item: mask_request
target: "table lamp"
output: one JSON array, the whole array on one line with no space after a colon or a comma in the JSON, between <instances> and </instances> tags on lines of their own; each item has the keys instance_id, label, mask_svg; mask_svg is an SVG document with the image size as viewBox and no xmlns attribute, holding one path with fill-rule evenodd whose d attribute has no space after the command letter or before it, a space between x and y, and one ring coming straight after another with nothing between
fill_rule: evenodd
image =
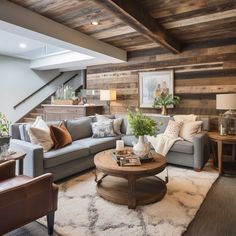
<instances>
[{"instance_id":1,"label":"table lamp","mask_svg":"<svg viewBox=\"0 0 236 236\"><path fill-rule=\"evenodd\" d=\"M216 109L221 110L228 110L223 114L232 114L235 112L232 110L236 110L236 94L217 94L216 97Z\"/></svg>"},{"instance_id":2,"label":"table lamp","mask_svg":"<svg viewBox=\"0 0 236 236\"><path fill-rule=\"evenodd\" d=\"M110 113L110 101L112 101L116 100L116 90L100 90L100 100L103 101L107 101L108 108L109 110L109 115Z\"/></svg>"},{"instance_id":3,"label":"table lamp","mask_svg":"<svg viewBox=\"0 0 236 236\"><path fill-rule=\"evenodd\" d=\"M216 97L216 109L219 110L227 110L227 111L219 116L219 127L220 135L232 134L236 134L236 129L235 116L236 114L234 110L236 110L236 94L217 94Z\"/></svg>"}]
</instances>

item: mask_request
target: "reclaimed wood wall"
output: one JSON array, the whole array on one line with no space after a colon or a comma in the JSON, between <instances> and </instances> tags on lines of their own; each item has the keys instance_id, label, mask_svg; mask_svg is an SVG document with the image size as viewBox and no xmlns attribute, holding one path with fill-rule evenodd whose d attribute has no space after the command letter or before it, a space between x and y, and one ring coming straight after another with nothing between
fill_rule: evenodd
<instances>
[{"instance_id":1,"label":"reclaimed wood wall","mask_svg":"<svg viewBox=\"0 0 236 236\"><path fill-rule=\"evenodd\" d=\"M175 109L169 109L169 113L174 114L187 114L192 113L200 115L209 115L213 117L217 115L219 111L216 110L216 94L221 93L236 93L236 39L215 42L201 43L186 47L183 53L176 55L170 53L164 49L159 48L148 50L130 52L128 63L112 64L87 68L87 89L110 89L112 88L117 90L117 101L111 102L111 113L125 113L128 107L134 108L139 106L138 72L170 69L174 69L174 87L175 95L180 96L181 100L180 104ZM147 113L157 113L161 110L153 109L141 109Z\"/></svg>"}]
</instances>

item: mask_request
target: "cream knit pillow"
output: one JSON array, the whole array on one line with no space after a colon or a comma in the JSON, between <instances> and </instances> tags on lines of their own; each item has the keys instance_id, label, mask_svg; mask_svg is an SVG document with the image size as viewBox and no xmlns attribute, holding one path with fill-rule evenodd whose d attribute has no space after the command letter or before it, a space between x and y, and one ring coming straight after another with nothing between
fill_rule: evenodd
<instances>
[{"instance_id":1,"label":"cream knit pillow","mask_svg":"<svg viewBox=\"0 0 236 236\"><path fill-rule=\"evenodd\" d=\"M197 115L191 114L187 115L177 115L173 116L174 120L178 122L189 122L196 121L197 117Z\"/></svg>"},{"instance_id":2,"label":"cream knit pillow","mask_svg":"<svg viewBox=\"0 0 236 236\"><path fill-rule=\"evenodd\" d=\"M200 130L203 123L203 121L195 121L191 122L187 122L183 123L183 125L180 131L180 132L179 136L183 138L185 140L191 142L193 142L193 138L195 134L196 135L199 131Z\"/></svg>"}]
</instances>

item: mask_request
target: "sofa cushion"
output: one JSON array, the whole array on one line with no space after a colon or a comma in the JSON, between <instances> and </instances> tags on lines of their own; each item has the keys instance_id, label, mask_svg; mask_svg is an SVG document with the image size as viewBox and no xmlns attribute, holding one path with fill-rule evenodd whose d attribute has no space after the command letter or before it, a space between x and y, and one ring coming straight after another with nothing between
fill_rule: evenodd
<instances>
[{"instance_id":1,"label":"sofa cushion","mask_svg":"<svg viewBox=\"0 0 236 236\"><path fill-rule=\"evenodd\" d=\"M29 131L27 131L30 126L30 124L21 124L19 125L20 139L27 142L30 142L30 138L28 132Z\"/></svg>"},{"instance_id":2,"label":"sofa cushion","mask_svg":"<svg viewBox=\"0 0 236 236\"><path fill-rule=\"evenodd\" d=\"M148 115L149 117L153 119L157 122L157 126L158 130L157 133L164 133L165 130L168 124L169 120L173 120L173 117L168 116L156 115ZM127 134L127 130L128 126L127 116L123 114L117 114L116 113L115 118L123 118L123 120L121 126L121 133L123 134ZM130 133L129 136L131 135Z\"/></svg>"},{"instance_id":3,"label":"sofa cushion","mask_svg":"<svg viewBox=\"0 0 236 236\"><path fill-rule=\"evenodd\" d=\"M96 138L93 138L91 137L78 140L73 142L73 143L78 144L85 147L89 148L90 155L91 154L95 154L104 150L111 149L111 148L115 148L116 144L116 140L120 139L120 136L117 136L115 137Z\"/></svg>"},{"instance_id":4,"label":"sofa cushion","mask_svg":"<svg viewBox=\"0 0 236 236\"><path fill-rule=\"evenodd\" d=\"M85 157L89 155L89 149L80 145L72 143L71 145L63 147L63 148L55 150L52 150L44 154L44 168L48 168L62 164L79 158Z\"/></svg>"},{"instance_id":5,"label":"sofa cushion","mask_svg":"<svg viewBox=\"0 0 236 236\"><path fill-rule=\"evenodd\" d=\"M193 154L194 152L194 148L193 143L186 141L176 141L172 147L171 147L170 151L175 152L190 154Z\"/></svg>"},{"instance_id":6,"label":"sofa cushion","mask_svg":"<svg viewBox=\"0 0 236 236\"><path fill-rule=\"evenodd\" d=\"M125 145L128 146L133 146L133 142L137 143L138 140L135 136L131 135L124 135L123 137L122 135L122 140L123 140Z\"/></svg>"},{"instance_id":7,"label":"sofa cushion","mask_svg":"<svg viewBox=\"0 0 236 236\"><path fill-rule=\"evenodd\" d=\"M194 148L193 143L186 141L176 141L174 145L171 147L170 151L175 152L191 154L193 154ZM124 135L122 138L123 141L126 146L133 146L133 142L137 143L137 141L138 141L136 137L131 135Z\"/></svg>"},{"instance_id":8,"label":"sofa cushion","mask_svg":"<svg viewBox=\"0 0 236 236\"><path fill-rule=\"evenodd\" d=\"M74 120L67 120L66 123L66 127L67 129L71 135L73 141L84 138L92 136L92 130L91 125L92 119L89 117L84 117Z\"/></svg>"}]
</instances>

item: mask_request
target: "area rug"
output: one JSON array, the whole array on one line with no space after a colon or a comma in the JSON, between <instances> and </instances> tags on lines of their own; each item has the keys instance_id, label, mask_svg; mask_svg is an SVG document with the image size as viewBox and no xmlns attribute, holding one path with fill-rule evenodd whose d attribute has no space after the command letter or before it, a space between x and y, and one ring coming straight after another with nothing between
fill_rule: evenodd
<instances>
[{"instance_id":1,"label":"area rug","mask_svg":"<svg viewBox=\"0 0 236 236\"><path fill-rule=\"evenodd\" d=\"M194 217L211 186L218 176L216 171L212 167L207 165L202 172L196 172L192 170L170 166L168 167L169 177L169 182L167 185L167 193L162 201L144 206L139 206L134 210L130 210L125 206L114 204L103 199L96 194L96 184L94 181L94 177L92 172L81 175L61 184L60 184L58 212L56 212L55 225L56 232L64 236L121 236L125 235L140 236L179 236L185 231L188 225ZM46 218L41 218L39 222L46 225ZM157 176L165 179L166 171Z\"/></svg>"}]
</instances>

